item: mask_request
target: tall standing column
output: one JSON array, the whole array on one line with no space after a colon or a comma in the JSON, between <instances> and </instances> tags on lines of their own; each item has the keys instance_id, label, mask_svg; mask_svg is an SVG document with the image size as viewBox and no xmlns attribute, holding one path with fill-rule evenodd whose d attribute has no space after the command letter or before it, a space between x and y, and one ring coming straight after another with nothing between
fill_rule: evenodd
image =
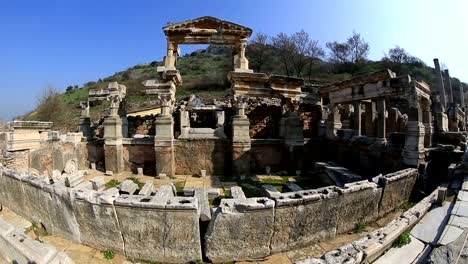
<instances>
[{"instance_id":1,"label":"tall standing column","mask_svg":"<svg viewBox=\"0 0 468 264\"><path fill-rule=\"evenodd\" d=\"M445 90L442 75L442 71L441 73L439 61L436 57L433 61L434 61L436 78L437 86L437 88L439 95L440 102L443 110L441 111L444 112L447 107L447 103Z\"/></svg>"},{"instance_id":2,"label":"tall standing column","mask_svg":"<svg viewBox=\"0 0 468 264\"><path fill-rule=\"evenodd\" d=\"M111 103L110 112L109 116L105 118L104 123L104 134L105 144L104 148L105 152L105 165L106 171L111 171L114 173L121 173L124 169L122 142L123 137L122 134L122 121L118 113L119 106L120 100L119 96L110 96L109 99Z\"/></svg>"},{"instance_id":3,"label":"tall standing column","mask_svg":"<svg viewBox=\"0 0 468 264\"><path fill-rule=\"evenodd\" d=\"M466 108L465 101L465 97L463 85L460 80L458 80L459 90L460 96L459 94L460 98L460 103L463 110L464 112Z\"/></svg>"},{"instance_id":4,"label":"tall standing column","mask_svg":"<svg viewBox=\"0 0 468 264\"><path fill-rule=\"evenodd\" d=\"M232 119L232 148L233 176L235 177L244 178L250 174L250 159L251 141L249 133L249 129L250 123L248 118L245 114L246 103L241 100L236 102L235 103L236 111L236 115Z\"/></svg>"},{"instance_id":5,"label":"tall standing column","mask_svg":"<svg viewBox=\"0 0 468 264\"><path fill-rule=\"evenodd\" d=\"M171 102L170 98L162 97L161 100L161 114L155 118L155 129L156 131L154 143L155 151L156 175L162 174L166 174L168 176L175 176L175 160L173 142L174 138L173 134L173 127L174 123L172 115L172 109Z\"/></svg>"},{"instance_id":6,"label":"tall standing column","mask_svg":"<svg viewBox=\"0 0 468 264\"><path fill-rule=\"evenodd\" d=\"M361 114L362 116L361 102L359 101L355 101L354 103L353 101L354 111L354 136L361 136L362 125L361 124Z\"/></svg>"},{"instance_id":7,"label":"tall standing column","mask_svg":"<svg viewBox=\"0 0 468 264\"><path fill-rule=\"evenodd\" d=\"M364 126L365 131L365 135L369 137L375 137L376 133L375 132L375 121L377 117L377 114L375 102L371 101L372 102L366 102L364 103L365 107L365 128Z\"/></svg>"},{"instance_id":8,"label":"tall standing column","mask_svg":"<svg viewBox=\"0 0 468 264\"><path fill-rule=\"evenodd\" d=\"M299 115L298 111L299 109L299 103L297 100L287 99L285 103L287 104L287 112L283 114L282 123L283 127L282 130L284 134L285 145L289 154L289 162L288 167L289 173L293 175L297 172L302 171L302 165L304 149L304 137L303 132L304 128L303 121Z\"/></svg>"},{"instance_id":9,"label":"tall standing column","mask_svg":"<svg viewBox=\"0 0 468 264\"><path fill-rule=\"evenodd\" d=\"M448 96L448 102L449 104L453 104L454 102L452 86L450 74L448 69L445 69L444 72L444 87L447 92Z\"/></svg>"},{"instance_id":10,"label":"tall standing column","mask_svg":"<svg viewBox=\"0 0 468 264\"><path fill-rule=\"evenodd\" d=\"M379 142L386 142L386 107L385 98L381 97L376 100L377 115L378 113L377 124L377 133L376 137Z\"/></svg>"}]
</instances>

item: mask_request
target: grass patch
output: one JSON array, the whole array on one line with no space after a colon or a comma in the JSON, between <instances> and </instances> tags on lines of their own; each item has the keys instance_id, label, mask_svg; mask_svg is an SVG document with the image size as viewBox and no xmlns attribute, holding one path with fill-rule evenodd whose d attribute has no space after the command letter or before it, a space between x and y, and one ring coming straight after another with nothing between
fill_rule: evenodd
<instances>
[{"instance_id":1,"label":"grass patch","mask_svg":"<svg viewBox=\"0 0 468 264\"><path fill-rule=\"evenodd\" d=\"M138 178L134 177L131 177L127 178L127 179L132 181L139 186L137 187L141 189L144 185L146 183L140 182L142 181Z\"/></svg>"},{"instance_id":2,"label":"grass patch","mask_svg":"<svg viewBox=\"0 0 468 264\"><path fill-rule=\"evenodd\" d=\"M113 179L111 180L105 184L105 187L108 189L115 187L118 187L116 186L120 185L121 182L115 179Z\"/></svg>"},{"instance_id":3,"label":"grass patch","mask_svg":"<svg viewBox=\"0 0 468 264\"><path fill-rule=\"evenodd\" d=\"M361 233L365 231L366 231L366 225L362 223L358 222L360 223L356 223L354 229L353 228L353 233Z\"/></svg>"},{"instance_id":4,"label":"grass patch","mask_svg":"<svg viewBox=\"0 0 468 264\"><path fill-rule=\"evenodd\" d=\"M183 196L184 192L183 190L185 185L185 181L178 181L180 182L175 182L174 185L176 188L177 195L182 196Z\"/></svg>"},{"instance_id":5,"label":"grass patch","mask_svg":"<svg viewBox=\"0 0 468 264\"><path fill-rule=\"evenodd\" d=\"M101 251L103 255L103 257L107 260L112 260L115 256L115 252L111 250L107 250L105 251Z\"/></svg>"},{"instance_id":6,"label":"grass patch","mask_svg":"<svg viewBox=\"0 0 468 264\"><path fill-rule=\"evenodd\" d=\"M406 231L400 235L393 243L392 246L395 247L401 248L401 247L410 243L411 242L410 233L407 231Z\"/></svg>"}]
</instances>

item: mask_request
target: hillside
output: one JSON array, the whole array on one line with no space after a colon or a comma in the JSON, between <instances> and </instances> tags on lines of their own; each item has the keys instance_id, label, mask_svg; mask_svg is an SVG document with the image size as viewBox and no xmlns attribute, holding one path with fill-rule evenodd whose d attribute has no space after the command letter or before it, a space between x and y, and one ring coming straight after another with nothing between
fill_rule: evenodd
<instances>
[{"instance_id":1,"label":"hillside","mask_svg":"<svg viewBox=\"0 0 468 264\"><path fill-rule=\"evenodd\" d=\"M156 103L156 96L145 95L145 88L141 82L157 77L156 67L162 65L162 62L155 61L145 64L137 65L108 77L86 83L82 87L70 86L65 93L55 95L62 104L56 109L53 117L44 117L39 108L34 111L23 116L23 120L33 120L54 121L57 129L64 131L75 131L78 126L80 111L78 102L87 100L89 90L107 87L109 82L117 81L127 87L127 100L130 108L146 107ZM225 91L230 85L226 78L227 74L232 68L232 59L230 47L210 46L206 49L198 50L178 58L177 67L182 76L183 84L176 92L177 100L195 93L205 100L220 97L224 97ZM386 68L393 69L398 66L400 73L407 73L418 79L422 79L430 84L434 83L433 69L421 63L414 65L393 65L387 61L368 61L359 68L355 75L373 72ZM319 59L315 59L310 70L311 74L302 76L307 82L320 83L330 83L350 78L352 75L330 63ZM269 58L262 67L263 72L278 74L285 74L272 48ZM91 108L91 116L93 121L97 121L104 115L107 104L103 104ZM256 63L252 59L251 64Z\"/></svg>"}]
</instances>

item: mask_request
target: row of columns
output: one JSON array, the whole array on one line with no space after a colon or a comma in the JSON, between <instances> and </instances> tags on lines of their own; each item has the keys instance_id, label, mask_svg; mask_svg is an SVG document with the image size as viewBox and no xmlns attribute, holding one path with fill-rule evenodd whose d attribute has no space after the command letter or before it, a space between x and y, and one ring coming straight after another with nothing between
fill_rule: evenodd
<instances>
[{"instance_id":1,"label":"row of columns","mask_svg":"<svg viewBox=\"0 0 468 264\"><path fill-rule=\"evenodd\" d=\"M423 100L419 95L413 95L414 100L410 104L404 149L402 153L402 159L404 164L410 166L417 166L424 156L424 149L432 144L431 140L433 131L432 122L432 114L430 106L430 100ZM372 148L374 150L378 148L380 152L382 147L376 147L386 145L386 103L384 97L380 97L370 101L353 101L354 113L354 136L362 136L362 106L365 105L365 117L366 131L371 131L370 127L374 128L375 121L377 129L375 134L369 136L376 136L376 141ZM327 138L331 139L335 139L337 130L341 128L340 116L336 105L332 104L330 113L327 122Z\"/></svg>"}]
</instances>

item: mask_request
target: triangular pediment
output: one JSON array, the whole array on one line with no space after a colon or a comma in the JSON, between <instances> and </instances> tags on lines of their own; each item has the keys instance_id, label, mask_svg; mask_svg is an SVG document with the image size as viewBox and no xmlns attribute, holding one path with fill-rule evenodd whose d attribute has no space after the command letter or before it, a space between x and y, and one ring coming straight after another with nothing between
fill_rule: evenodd
<instances>
[{"instance_id":1,"label":"triangular pediment","mask_svg":"<svg viewBox=\"0 0 468 264\"><path fill-rule=\"evenodd\" d=\"M198 18L194 19L176 23L168 23L163 29L166 35L182 34L186 33L197 34L225 34L236 35L244 37L249 37L252 33L252 29L243 26L238 24L227 21L222 20L217 18L208 16Z\"/></svg>"}]
</instances>

